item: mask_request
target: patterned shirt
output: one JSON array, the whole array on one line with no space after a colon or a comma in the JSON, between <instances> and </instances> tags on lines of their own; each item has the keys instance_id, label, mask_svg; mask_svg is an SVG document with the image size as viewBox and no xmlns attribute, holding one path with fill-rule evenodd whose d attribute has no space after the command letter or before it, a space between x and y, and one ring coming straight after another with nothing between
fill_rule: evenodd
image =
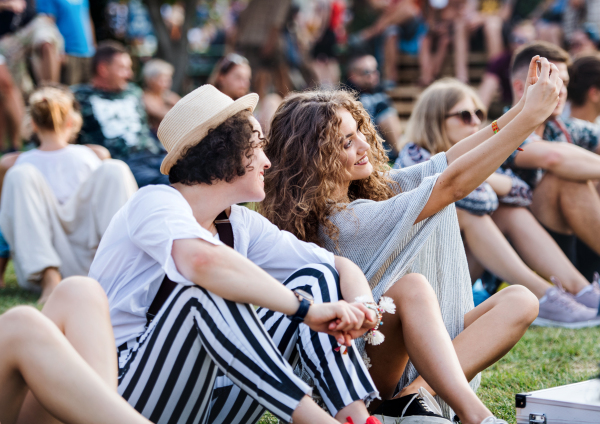
<instances>
[{"instance_id":1,"label":"patterned shirt","mask_svg":"<svg viewBox=\"0 0 600 424\"><path fill-rule=\"evenodd\" d=\"M127 160L132 154L148 152L154 154L162 152L162 148L159 143L152 135L148 126L147 116L142 100L142 90L133 84L129 84L125 90L118 92L110 92L95 88L90 83L72 87L75 97L81 106L81 112L83 119L83 125L78 138L78 144L98 144L107 148L115 159Z\"/></svg>"},{"instance_id":2,"label":"patterned shirt","mask_svg":"<svg viewBox=\"0 0 600 424\"><path fill-rule=\"evenodd\" d=\"M547 122L541 137L534 133L523 142L521 147L535 141L564 142L571 143L590 151L595 152L600 142L600 125L576 118L569 118L565 120L560 118L556 118ZM527 169L517 167L514 162L518 151L515 151L507 160L503 165L503 169L511 169L522 179L532 187L535 188L543 176L545 171L541 168L535 169Z\"/></svg>"}]
</instances>

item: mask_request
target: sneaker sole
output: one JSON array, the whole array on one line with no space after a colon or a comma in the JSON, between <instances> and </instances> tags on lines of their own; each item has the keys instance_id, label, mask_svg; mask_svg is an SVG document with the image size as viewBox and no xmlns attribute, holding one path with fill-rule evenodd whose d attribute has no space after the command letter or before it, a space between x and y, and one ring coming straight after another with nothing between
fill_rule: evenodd
<instances>
[{"instance_id":1,"label":"sneaker sole","mask_svg":"<svg viewBox=\"0 0 600 424\"><path fill-rule=\"evenodd\" d=\"M535 326L548 327L556 327L573 329L586 328L600 326L600 318L586 321L572 322L572 323L556 321L548 319L537 317L531 325Z\"/></svg>"},{"instance_id":2,"label":"sneaker sole","mask_svg":"<svg viewBox=\"0 0 600 424\"><path fill-rule=\"evenodd\" d=\"M382 424L451 424L451 421L444 418L437 417L419 416L412 416L401 418L379 415L374 415L375 418L379 419Z\"/></svg>"}]
</instances>

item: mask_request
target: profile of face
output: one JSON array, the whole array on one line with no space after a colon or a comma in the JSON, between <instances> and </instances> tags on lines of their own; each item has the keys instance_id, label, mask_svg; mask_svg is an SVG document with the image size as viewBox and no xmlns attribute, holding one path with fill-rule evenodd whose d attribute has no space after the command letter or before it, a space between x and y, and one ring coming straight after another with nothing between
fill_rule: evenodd
<instances>
[{"instance_id":1,"label":"profile of face","mask_svg":"<svg viewBox=\"0 0 600 424\"><path fill-rule=\"evenodd\" d=\"M559 101L555 109L551 115L551 117L556 117L561 115L564 109L566 103L568 91L567 87L570 80L568 69L567 65L565 63L551 62L557 66L559 73L559 78L562 78L563 84L559 97Z\"/></svg>"},{"instance_id":2,"label":"profile of face","mask_svg":"<svg viewBox=\"0 0 600 424\"><path fill-rule=\"evenodd\" d=\"M481 121L479 115L482 117L481 113L470 96L467 96L457 103L450 109L444 122L446 133L450 141L453 145L465 138L477 132L481 125Z\"/></svg>"},{"instance_id":3,"label":"profile of face","mask_svg":"<svg viewBox=\"0 0 600 424\"><path fill-rule=\"evenodd\" d=\"M358 128L357 122L349 111L345 109L339 109L337 113L341 121L339 129L344 138L342 148L340 155L340 159L346 171L346 180L347 182L368 178L373 173L373 166L369 161L370 146L364 134L362 134Z\"/></svg>"},{"instance_id":4,"label":"profile of face","mask_svg":"<svg viewBox=\"0 0 600 424\"><path fill-rule=\"evenodd\" d=\"M148 86L152 91L161 92L167 91L171 89L172 83L172 75L169 73L161 73L151 78L146 82Z\"/></svg>"},{"instance_id":5,"label":"profile of face","mask_svg":"<svg viewBox=\"0 0 600 424\"><path fill-rule=\"evenodd\" d=\"M265 199L264 178L265 171L271 167L271 163L266 156L261 145L261 140L264 136L260 124L253 116L249 118L255 131L252 137L252 143L254 147L252 157L247 160L247 164L246 171L244 175L233 180L231 184L235 184L237 192L240 194L241 202L259 202Z\"/></svg>"},{"instance_id":6,"label":"profile of face","mask_svg":"<svg viewBox=\"0 0 600 424\"><path fill-rule=\"evenodd\" d=\"M225 94L235 100L249 93L251 78L251 68L246 64L240 64L232 67L226 74L217 76L215 85Z\"/></svg>"},{"instance_id":7,"label":"profile of face","mask_svg":"<svg viewBox=\"0 0 600 424\"><path fill-rule=\"evenodd\" d=\"M359 59L354 63L354 67L349 73L348 79L360 89L365 91L375 89L379 84L380 78L376 58L370 55L368 55Z\"/></svg>"},{"instance_id":8,"label":"profile of face","mask_svg":"<svg viewBox=\"0 0 600 424\"><path fill-rule=\"evenodd\" d=\"M98 76L102 78L105 86L115 91L121 91L126 89L129 81L133 76L132 65L132 61L128 53L120 53L113 56L112 60L108 62L99 63L97 72Z\"/></svg>"}]
</instances>

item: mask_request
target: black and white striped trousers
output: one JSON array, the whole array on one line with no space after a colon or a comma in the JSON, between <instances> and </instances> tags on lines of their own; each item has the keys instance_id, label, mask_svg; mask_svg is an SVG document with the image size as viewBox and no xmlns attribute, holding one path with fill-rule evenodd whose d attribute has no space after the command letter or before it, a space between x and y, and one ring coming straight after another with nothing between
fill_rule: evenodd
<instances>
[{"instance_id":1,"label":"black and white striped trousers","mask_svg":"<svg viewBox=\"0 0 600 424\"><path fill-rule=\"evenodd\" d=\"M334 416L344 407L357 400L370 400L379 395L354 345L344 354L334 350L339 346L335 339L327 334L314 332L304 324L299 325L289 320L285 315L261 307L256 312L284 358L294 366L300 360L304 370L312 379L330 413ZM248 424L257 422L265 411L265 407L255 400L240 387L236 385L219 371L211 403L210 424ZM302 289L312 294L316 303L333 302L341 299L339 280L336 270L327 265L321 264L301 268L290 276L284 283L290 289Z\"/></svg>"},{"instance_id":2,"label":"black and white striped trousers","mask_svg":"<svg viewBox=\"0 0 600 424\"><path fill-rule=\"evenodd\" d=\"M119 393L137 410L151 421L157 423L191 423L234 422L223 418L230 400L239 410L235 422L256 422L266 409L284 421L291 421L291 415L304 395L310 392L310 388L295 375L287 359L292 357L296 347L302 360L313 369L317 385L322 393L334 393L332 405L350 404L353 400L370 398L376 395L374 386L355 350L351 349L346 356L332 350L338 345L333 338L323 334L311 332L304 324L295 325L281 314L261 311L264 321L273 322L268 333L258 318L252 306L228 301L200 287L178 285L145 332L119 349ZM336 271L324 265L312 265L295 272L285 283L292 288L301 287L312 293L317 301L336 301L340 297ZM222 373L221 384L214 388L218 369ZM283 355L278 351L284 346ZM231 395L238 393L234 401ZM278 339L276 345L271 337Z\"/></svg>"}]
</instances>

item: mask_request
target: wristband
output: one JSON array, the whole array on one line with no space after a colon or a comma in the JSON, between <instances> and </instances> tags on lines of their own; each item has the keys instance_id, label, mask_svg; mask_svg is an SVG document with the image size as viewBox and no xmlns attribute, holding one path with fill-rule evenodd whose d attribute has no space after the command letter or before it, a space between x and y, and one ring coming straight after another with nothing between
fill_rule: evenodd
<instances>
[{"instance_id":1,"label":"wristband","mask_svg":"<svg viewBox=\"0 0 600 424\"><path fill-rule=\"evenodd\" d=\"M496 134L500 131L498 130L500 130L497 123L497 120L494 120L491 125L492 129L495 135Z\"/></svg>"},{"instance_id":2,"label":"wristband","mask_svg":"<svg viewBox=\"0 0 600 424\"><path fill-rule=\"evenodd\" d=\"M314 302L313 296L301 289L297 289L292 291L300 302L299 308L294 315L289 315L287 316L291 321L297 323L303 323L306 316L310 307Z\"/></svg>"}]
</instances>

